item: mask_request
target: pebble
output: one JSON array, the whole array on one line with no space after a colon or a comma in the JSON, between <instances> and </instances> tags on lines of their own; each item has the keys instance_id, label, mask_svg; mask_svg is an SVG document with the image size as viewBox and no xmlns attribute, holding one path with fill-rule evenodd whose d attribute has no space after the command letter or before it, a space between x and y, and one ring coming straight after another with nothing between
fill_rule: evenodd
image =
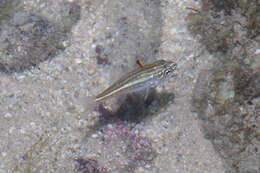
<instances>
[{"instance_id":1,"label":"pebble","mask_svg":"<svg viewBox=\"0 0 260 173\"><path fill-rule=\"evenodd\" d=\"M21 73L19 74L18 74L16 78L17 80L21 80L25 78L25 75Z\"/></svg>"},{"instance_id":2,"label":"pebble","mask_svg":"<svg viewBox=\"0 0 260 173\"><path fill-rule=\"evenodd\" d=\"M98 134L95 133L90 136L93 138L98 138Z\"/></svg>"},{"instance_id":3,"label":"pebble","mask_svg":"<svg viewBox=\"0 0 260 173\"><path fill-rule=\"evenodd\" d=\"M5 113L4 118L7 118L5 119L10 120L12 118L12 114L10 112L6 112L8 113Z\"/></svg>"},{"instance_id":4,"label":"pebble","mask_svg":"<svg viewBox=\"0 0 260 173\"><path fill-rule=\"evenodd\" d=\"M20 131L21 134L25 134L26 132L24 128L21 128Z\"/></svg>"},{"instance_id":5,"label":"pebble","mask_svg":"<svg viewBox=\"0 0 260 173\"><path fill-rule=\"evenodd\" d=\"M143 167L147 169L152 167L151 166L150 164L149 164L147 164Z\"/></svg>"},{"instance_id":6,"label":"pebble","mask_svg":"<svg viewBox=\"0 0 260 173\"><path fill-rule=\"evenodd\" d=\"M8 133L10 134L14 133L12 132L16 129L13 125L11 128L10 126Z\"/></svg>"},{"instance_id":7,"label":"pebble","mask_svg":"<svg viewBox=\"0 0 260 173\"><path fill-rule=\"evenodd\" d=\"M113 129L113 125L112 124L108 124L107 127L109 129Z\"/></svg>"},{"instance_id":8,"label":"pebble","mask_svg":"<svg viewBox=\"0 0 260 173\"><path fill-rule=\"evenodd\" d=\"M62 43L63 47L65 47L65 48L69 46L69 41L68 40L64 40Z\"/></svg>"},{"instance_id":9,"label":"pebble","mask_svg":"<svg viewBox=\"0 0 260 173\"><path fill-rule=\"evenodd\" d=\"M95 69L93 67L89 67L91 68L88 68L88 74L90 75L94 75L95 73Z\"/></svg>"},{"instance_id":10,"label":"pebble","mask_svg":"<svg viewBox=\"0 0 260 173\"><path fill-rule=\"evenodd\" d=\"M81 64L82 62L83 61L79 58L76 58L75 61L76 64Z\"/></svg>"},{"instance_id":11,"label":"pebble","mask_svg":"<svg viewBox=\"0 0 260 173\"><path fill-rule=\"evenodd\" d=\"M161 125L166 128L170 125L169 124L167 120L163 120L162 122L161 120Z\"/></svg>"},{"instance_id":12,"label":"pebble","mask_svg":"<svg viewBox=\"0 0 260 173\"><path fill-rule=\"evenodd\" d=\"M260 54L260 49L256 49L255 54L258 54L256 55Z\"/></svg>"},{"instance_id":13,"label":"pebble","mask_svg":"<svg viewBox=\"0 0 260 173\"><path fill-rule=\"evenodd\" d=\"M35 122L31 122L30 125L32 129L36 129L36 125Z\"/></svg>"},{"instance_id":14,"label":"pebble","mask_svg":"<svg viewBox=\"0 0 260 173\"><path fill-rule=\"evenodd\" d=\"M8 154L5 152L3 152L0 154L4 157Z\"/></svg>"},{"instance_id":15,"label":"pebble","mask_svg":"<svg viewBox=\"0 0 260 173\"><path fill-rule=\"evenodd\" d=\"M136 171L136 173L144 173L144 171L145 171L143 167L138 167Z\"/></svg>"}]
</instances>

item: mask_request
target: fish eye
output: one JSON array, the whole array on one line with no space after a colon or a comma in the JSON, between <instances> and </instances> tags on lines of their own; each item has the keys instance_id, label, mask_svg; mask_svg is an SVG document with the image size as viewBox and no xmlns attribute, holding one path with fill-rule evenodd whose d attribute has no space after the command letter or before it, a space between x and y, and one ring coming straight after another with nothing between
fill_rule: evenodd
<instances>
[{"instance_id":1,"label":"fish eye","mask_svg":"<svg viewBox=\"0 0 260 173\"><path fill-rule=\"evenodd\" d=\"M165 70L164 74L167 75L169 75L172 71L168 69L166 70Z\"/></svg>"}]
</instances>

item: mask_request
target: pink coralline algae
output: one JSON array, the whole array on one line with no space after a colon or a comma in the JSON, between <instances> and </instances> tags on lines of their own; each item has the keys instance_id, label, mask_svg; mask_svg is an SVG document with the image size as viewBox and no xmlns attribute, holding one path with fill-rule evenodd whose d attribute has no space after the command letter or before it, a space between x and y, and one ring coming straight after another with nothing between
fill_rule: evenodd
<instances>
[{"instance_id":1,"label":"pink coralline algae","mask_svg":"<svg viewBox=\"0 0 260 173\"><path fill-rule=\"evenodd\" d=\"M151 143L148 138L142 137L137 135L130 131L130 128L122 123L123 122L119 121L118 122L114 124L113 128L104 128L103 133L104 131L104 136L103 149L106 149L110 147L110 143L115 143L116 140L120 147L121 154L125 156L129 162L134 162L139 161L143 163L144 162L148 162L152 160L156 155L156 154L153 150Z\"/></svg>"},{"instance_id":2,"label":"pink coralline algae","mask_svg":"<svg viewBox=\"0 0 260 173\"><path fill-rule=\"evenodd\" d=\"M77 163L75 167L75 172L78 173L108 173L108 172L105 168L100 166L96 160L92 159L83 159L77 158L79 159L75 159L75 160Z\"/></svg>"}]
</instances>

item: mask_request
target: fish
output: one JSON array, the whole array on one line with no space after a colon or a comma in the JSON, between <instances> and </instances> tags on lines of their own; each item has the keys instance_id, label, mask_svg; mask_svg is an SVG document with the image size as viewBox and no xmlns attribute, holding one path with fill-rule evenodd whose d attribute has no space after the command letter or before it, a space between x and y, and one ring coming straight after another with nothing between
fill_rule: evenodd
<instances>
[{"instance_id":1,"label":"fish","mask_svg":"<svg viewBox=\"0 0 260 173\"><path fill-rule=\"evenodd\" d=\"M173 75L174 72L176 71L177 65L175 62L171 61L162 60L158 60L154 62L153 63L144 65L140 62L138 63L140 67L124 75L118 80L94 98L95 102L100 102L118 93L125 92L134 92L148 88L153 87L155 87L162 81Z\"/></svg>"}]
</instances>

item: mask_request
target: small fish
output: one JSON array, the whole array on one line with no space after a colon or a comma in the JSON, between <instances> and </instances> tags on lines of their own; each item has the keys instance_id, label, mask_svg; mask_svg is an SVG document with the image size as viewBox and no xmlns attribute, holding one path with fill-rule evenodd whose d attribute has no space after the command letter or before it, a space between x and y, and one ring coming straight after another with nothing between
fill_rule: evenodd
<instances>
[{"instance_id":1,"label":"small fish","mask_svg":"<svg viewBox=\"0 0 260 173\"><path fill-rule=\"evenodd\" d=\"M104 91L96 96L95 99L96 102L102 101L107 98L115 94L126 91L136 91L151 87L154 87L158 85L162 80L168 78L166 77L172 76L172 73L176 70L177 64L171 61L159 60L151 64L143 65L139 65L140 67L129 73L121 78L109 87Z\"/></svg>"}]
</instances>

